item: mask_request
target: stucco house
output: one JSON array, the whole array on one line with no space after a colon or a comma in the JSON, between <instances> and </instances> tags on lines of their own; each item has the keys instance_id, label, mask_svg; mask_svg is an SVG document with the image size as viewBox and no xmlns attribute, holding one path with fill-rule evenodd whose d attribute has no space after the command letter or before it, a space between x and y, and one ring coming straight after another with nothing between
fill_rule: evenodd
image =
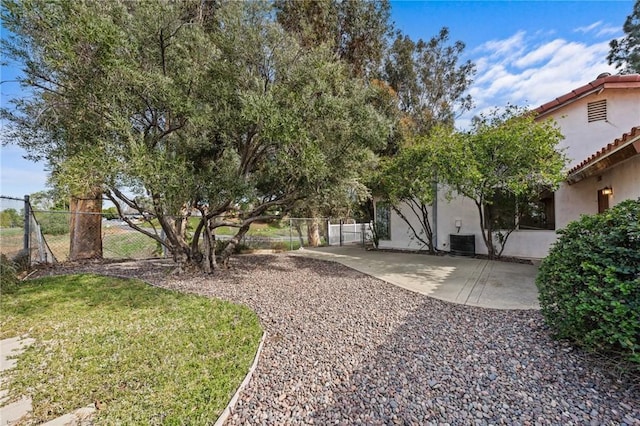
<instances>
[{"instance_id":1,"label":"stucco house","mask_svg":"<svg viewBox=\"0 0 640 426\"><path fill-rule=\"evenodd\" d=\"M556 230L564 227L582 214L595 214L626 199L636 199L640 197L640 75L615 75L603 74L593 81L536 108L537 120L552 118L557 122L565 139L559 144L569 159L566 180L555 193L548 193L542 196L538 203L538 214L528 220L521 220L518 229L511 234L503 255L535 259L545 257L551 245L557 238ZM486 248L482 239L477 209L473 201L459 196L448 202L442 193L431 207L430 214L434 231L435 246L440 250L451 251L452 234L454 245L460 244L461 239L475 242L475 253L486 254ZM393 210L377 204L375 213L377 221L383 221L388 226L389 238L380 242L378 247L411 250L422 249L421 245L412 239L407 225Z\"/></svg>"}]
</instances>

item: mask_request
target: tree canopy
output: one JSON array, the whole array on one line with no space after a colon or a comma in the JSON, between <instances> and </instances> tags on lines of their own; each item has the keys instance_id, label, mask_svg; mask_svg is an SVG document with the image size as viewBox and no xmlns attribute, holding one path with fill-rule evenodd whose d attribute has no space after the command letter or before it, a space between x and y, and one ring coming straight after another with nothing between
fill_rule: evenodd
<instances>
[{"instance_id":1,"label":"tree canopy","mask_svg":"<svg viewBox=\"0 0 640 426\"><path fill-rule=\"evenodd\" d=\"M131 226L164 244L181 264L198 264L208 271L215 267L215 228L224 225L237 226L238 232L222 255L227 257L253 221L284 214L309 195L324 191L353 179L375 150L383 147L390 124L368 101L374 90L351 77L347 64L336 59L329 46L304 48L273 19L271 4L259 2L50 2L42 0L6 1L2 19L16 37L2 47L7 54L25 64L24 84L34 89L33 98L16 100L15 111L3 110L12 123L10 136L35 156L54 164L54 182L82 193L97 186L120 207L128 206L149 219L156 218L161 229L150 230L131 222ZM187 234L187 218L197 212L201 220L191 236Z\"/></svg>"},{"instance_id":2,"label":"tree canopy","mask_svg":"<svg viewBox=\"0 0 640 426\"><path fill-rule=\"evenodd\" d=\"M471 132L452 133L450 137L440 139L448 146L448 154L441 159L449 163L441 166L439 176L449 189L472 200L477 206L480 229L490 258L500 257L510 234L518 225L517 217L528 202L536 199L543 190L555 190L564 178L563 170L566 163L566 156L556 148L563 136L553 120L536 121L534 115L521 108L509 106L503 110L496 109L487 115L481 115L475 119ZM511 203L511 221L496 221L491 216L492 206L499 202Z\"/></svg>"},{"instance_id":3,"label":"tree canopy","mask_svg":"<svg viewBox=\"0 0 640 426\"><path fill-rule=\"evenodd\" d=\"M624 73L640 73L640 0L636 0L632 12L626 19L623 25L623 29L625 36L620 40L615 39L610 41L610 51L607 58L609 64L613 64Z\"/></svg>"},{"instance_id":4,"label":"tree canopy","mask_svg":"<svg viewBox=\"0 0 640 426\"><path fill-rule=\"evenodd\" d=\"M449 31L445 26L438 34L427 41L419 40L415 42L408 36L398 32L390 48L383 67L383 78L397 94L400 109L403 113L405 122L410 126L413 134L426 136L433 127L445 125L453 127L455 116L468 110L473 106L472 99L466 92L470 85L475 71L475 65L470 61L460 63L460 58L465 46L462 41L449 44Z\"/></svg>"}]
</instances>

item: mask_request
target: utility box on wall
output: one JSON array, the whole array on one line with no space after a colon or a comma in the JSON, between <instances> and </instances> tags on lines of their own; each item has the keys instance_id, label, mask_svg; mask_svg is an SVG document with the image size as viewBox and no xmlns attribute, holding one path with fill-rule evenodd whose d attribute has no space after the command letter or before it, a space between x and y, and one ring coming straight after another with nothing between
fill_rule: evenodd
<instances>
[{"instance_id":1,"label":"utility box on wall","mask_svg":"<svg viewBox=\"0 0 640 426\"><path fill-rule=\"evenodd\" d=\"M475 234L450 234L450 253L455 255L468 256L475 256Z\"/></svg>"}]
</instances>

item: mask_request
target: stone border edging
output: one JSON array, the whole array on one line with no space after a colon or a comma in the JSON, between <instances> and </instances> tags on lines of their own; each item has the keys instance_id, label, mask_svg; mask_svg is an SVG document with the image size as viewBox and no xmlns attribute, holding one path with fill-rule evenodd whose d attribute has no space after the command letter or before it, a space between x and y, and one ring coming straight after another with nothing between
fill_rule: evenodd
<instances>
[{"instance_id":1,"label":"stone border edging","mask_svg":"<svg viewBox=\"0 0 640 426\"><path fill-rule=\"evenodd\" d=\"M258 364L259 358L261 354L267 334L265 330L262 336L252 364L247 374L242 382L238 387L236 391L231 399L213 426L222 426L227 420L232 413L239 398L240 393L244 390L249 383Z\"/></svg>"}]
</instances>

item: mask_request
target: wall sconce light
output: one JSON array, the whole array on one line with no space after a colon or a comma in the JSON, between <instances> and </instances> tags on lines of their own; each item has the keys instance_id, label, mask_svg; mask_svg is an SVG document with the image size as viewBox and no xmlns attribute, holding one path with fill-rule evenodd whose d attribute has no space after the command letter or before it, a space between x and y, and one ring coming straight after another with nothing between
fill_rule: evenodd
<instances>
[{"instance_id":1,"label":"wall sconce light","mask_svg":"<svg viewBox=\"0 0 640 426\"><path fill-rule=\"evenodd\" d=\"M455 219L455 226L457 229L457 233L459 233L462 225L462 223L461 219Z\"/></svg>"},{"instance_id":2,"label":"wall sconce light","mask_svg":"<svg viewBox=\"0 0 640 426\"><path fill-rule=\"evenodd\" d=\"M602 189L601 192L604 195L612 195L613 193L613 191L611 187L606 187Z\"/></svg>"}]
</instances>

